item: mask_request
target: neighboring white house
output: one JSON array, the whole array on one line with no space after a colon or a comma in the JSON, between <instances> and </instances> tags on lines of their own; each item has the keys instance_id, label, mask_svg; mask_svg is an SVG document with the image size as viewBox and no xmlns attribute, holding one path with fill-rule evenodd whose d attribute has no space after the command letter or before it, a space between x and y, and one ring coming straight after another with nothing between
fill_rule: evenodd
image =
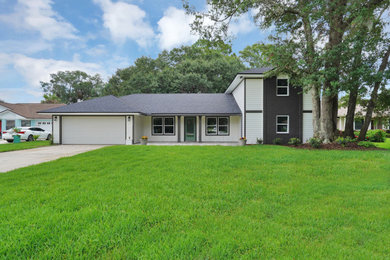
<instances>
[{"instance_id":1,"label":"neighboring white house","mask_svg":"<svg viewBox=\"0 0 390 260\"><path fill-rule=\"evenodd\" d=\"M278 77L264 78L264 74L273 68L259 68L238 73L224 94L137 94L121 97L107 96L42 111L40 113L52 115L53 121L53 137L54 143L65 144L134 144L139 143L142 136L147 136L150 142L188 142L237 143L240 137L246 137L249 144L256 144L260 139L267 143L271 143L276 138L281 138L284 143L294 136L306 141L313 135L311 101L310 94L302 93L301 89L290 85L288 77L282 75Z\"/></svg>"},{"instance_id":2,"label":"neighboring white house","mask_svg":"<svg viewBox=\"0 0 390 260\"><path fill-rule=\"evenodd\" d=\"M381 114L373 113L371 123L370 121L369 129L390 129L390 111L385 111ZM354 130L359 130L363 127L365 113L364 108L359 105L356 106L355 115L354 126ZM338 111L338 122L337 126L339 130L344 131L345 129L346 118L347 112L347 108L345 107L341 107Z\"/></svg>"},{"instance_id":3,"label":"neighboring white house","mask_svg":"<svg viewBox=\"0 0 390 260\"><path fill-rule=\"evenodd\" d=\"M16 127L21 127L36 126L51 132L52 130L52 120L50 115L44 114L38 114L37 111L63 106L65 104L51 104L29 103L25 103L13 104L4 102L0 102L0 138L3 131Z\"/></svg>"}]
</instances>

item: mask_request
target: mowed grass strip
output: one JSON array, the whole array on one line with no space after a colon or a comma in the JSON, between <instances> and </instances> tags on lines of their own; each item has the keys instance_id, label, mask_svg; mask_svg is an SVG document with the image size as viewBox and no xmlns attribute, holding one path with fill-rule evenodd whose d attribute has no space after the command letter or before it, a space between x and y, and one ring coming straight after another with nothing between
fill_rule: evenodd
<instances>
[{"instance_id":1,"label":"mowed grass strip","mask_svg":"<svg viewBox=\"0 0 390 260\"><path fill-rule=\"evenodd\" d=\"M11 258L142 258L148 259L197 258L291 258L339 258L382 259L390 257L390 152L385 150L364 152L360 151L311 151L278 146L258 146L236 147L207 146L201 147L175 146L168 147L150 146L113 146L39 165L0 174L0 257Z\"/></svg>"},{"instance_id":2,"label":"mowed grass strip","mask_svg":"<svg viewBox=\"0 0 390 260\"><path fill-rule=\"evenodd\" d=\"M390 138L386 138L385 141L386 142L379 143L379 142L377 143L373 143L378 147L384 149L390 149Z\"/></svg>"},{"instance_id":3,"label":"mowed grass strip","mask_svg":"<svg viewBox=\"0 0 390 260\"><path fill-rule=\"evenodd\" d=\"M31 142L12 143L4 144L0 144L0 153L3 152L13 151L20 150L30 149L44 146L48 146L51 145L51 141L33 141Z\"/></svg>"}]
</instances>

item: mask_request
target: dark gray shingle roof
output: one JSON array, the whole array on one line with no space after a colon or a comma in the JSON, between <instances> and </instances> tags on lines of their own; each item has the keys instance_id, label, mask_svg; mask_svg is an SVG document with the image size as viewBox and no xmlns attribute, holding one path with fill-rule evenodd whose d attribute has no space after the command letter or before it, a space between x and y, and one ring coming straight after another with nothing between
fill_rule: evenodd
<instances>
[{"instance_id":1,"label":"dark gray shingle roof","mask_svg":"<svg viewBox=\"0 0 390 260\"><path fill-rule=\"evenodd\" d=\"M273 67L263 67L261 68L255 68L244 71L243 71L237 74L263 74L273 69Z\"/></svg>"},{"instance_id":2,"label":"dark gray shingle roof","mask_svg":"<svg viewBox=\"0 0 390 260\"><path fill-rule=\"evenodd\" d=\"M136 109L130 105L126 104L118 98L114 96L110 95L81 102L50 109L41 111L39 112L46 113L116 113L137 112L141 112L136 110Z\"/></svg>"},{"instance_id":3,"label":"dark gray shingle roof","mask_svg":"<svg viewBox=\"0 0 390 260\"><path fill-rule=\"evenodd\" d=\"M145 114L242 114L234 98L231 94L135 94L133 95L126 96L119 98L126 103L136 107Z\"/></svg>"},{"instance_id":4,"label":"dark gray shingle roof","mask_svg":"<svg viewBox=\"0 0 390 260\"><path fill-rule=\"evenodd\" d=\"M39 111L43 113L140 113L148 115L159 114L197 114L201 115L208 114L242 114L234 98L231 94L134 94L119 98L112 96L107 96L47 110Z\"/></svg>"}]
</instances>

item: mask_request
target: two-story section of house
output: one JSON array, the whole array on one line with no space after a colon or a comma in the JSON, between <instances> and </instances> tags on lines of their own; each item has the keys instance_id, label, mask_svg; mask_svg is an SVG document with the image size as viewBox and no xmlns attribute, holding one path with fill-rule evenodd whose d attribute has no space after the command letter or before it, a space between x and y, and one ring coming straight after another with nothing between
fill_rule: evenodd
<instances>
[{"instance_id":1,"label":"two-story section of house","mask_svg":"<svg viewBox=\"0 0 390 260\"><path fill-rule=\"evenodd\" d=\"M280 75L277 77L265 78L263 75L273 68L260 68L245 71L238 73L228 88L225 93L233 95L242 112L241 121L241 128L242 136L246 136L248 144L256 144L258 140L262 140L266 144L272 143L274 139L280 138L283 143L287 143L289 139L295 137L301 139L304 143L313 136L312 115L312 105L310 93L303 93L301 88L291 86L289 78L285 75Z\"/></svg>"}]
</instances>

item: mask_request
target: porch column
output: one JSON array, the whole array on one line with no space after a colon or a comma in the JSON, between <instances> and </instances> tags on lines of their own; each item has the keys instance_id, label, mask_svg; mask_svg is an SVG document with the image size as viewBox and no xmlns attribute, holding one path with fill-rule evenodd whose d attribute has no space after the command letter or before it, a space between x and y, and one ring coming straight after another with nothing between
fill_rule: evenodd
<instances>
[{"instance_id":1,"label":"porch column","mask_svg":"<svg viewBox=\"0 0 390 260\"><path fill-rule=\"evenodd\" d=\"M126 121L125 123L126 127L126 132L125 136L126 140L125 143L126 145L130 145L134 144L134 116L125 116Z\"/></svg>"},{"instance_id":2,"label":"porch column","mask_svg":"<svg viewBox=\"0 0 390 260\"><path fill-rule=\"evenodd\" d=\"M198 126L198 132L197 130L198 134L198 142L202 142L202 116L198 116L198 124L199 128Z\"/></svg>"},{"instance_id":3,"label":"porch column","mask_svg":"<svg viewBox=\"0 0 390 260\"><path fill-rule=\"evenodd\" d=\"M178 135L177 142L179 142L180 144L181 140L181 116L177 116L177 137Z\"/></svg>"}]
</instances>

